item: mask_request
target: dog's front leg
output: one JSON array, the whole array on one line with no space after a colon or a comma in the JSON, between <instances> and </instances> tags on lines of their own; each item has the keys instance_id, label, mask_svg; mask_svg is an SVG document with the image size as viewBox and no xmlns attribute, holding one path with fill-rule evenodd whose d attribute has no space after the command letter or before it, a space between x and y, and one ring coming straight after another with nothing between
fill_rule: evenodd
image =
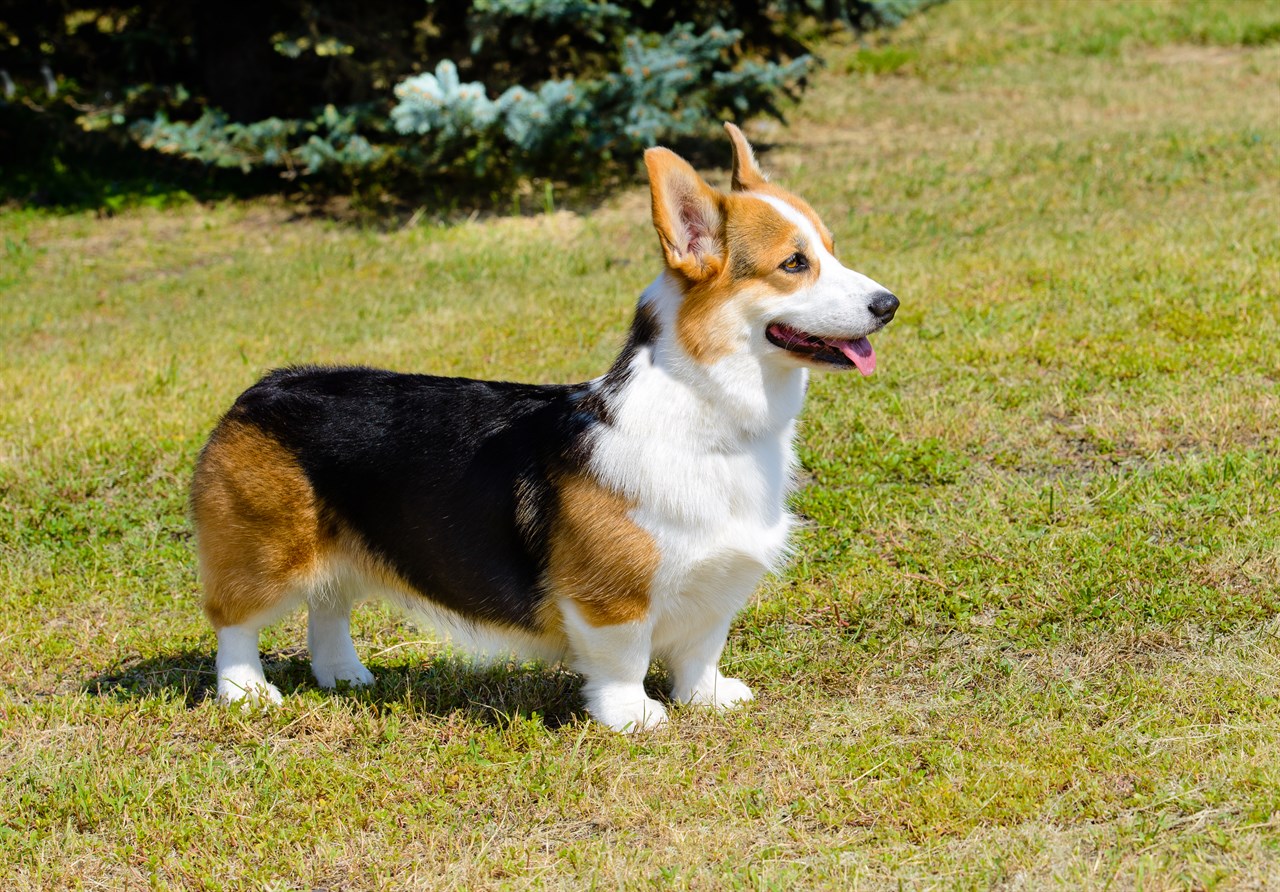
<instances>
[{"instance_id":1,"label":"dog's front leg","mask_svg":"<svg viewBox=\"0 0 1280 892\"><path fill-rule=\"evenodd\" d=\"M563 607L566 634L569 639L573 669L585 677L584 694L588 711L594 719L615 730L633 732L655 728L667 722L665 706L646 695L643 683L650 664L652 643L652 622L647 618L636 621L600 626L591 625L574 604L566 601Z\"/></svg>"},{"instance_id":2,"label":"dog's front leg","mask_svg":"<svg viewBox=\"0 0 1280 892\"><path fill-rule=\"evenodd\" d=\"M720 657L727 638L730 620L726 619L712 625L701 633L689 635L678 649L666 659L674 679L672 695L677 702L727 709L752 700L753 694L749 687L739 680L727 677L720 673L718 666Z\"/></svg>"}]
</instances>

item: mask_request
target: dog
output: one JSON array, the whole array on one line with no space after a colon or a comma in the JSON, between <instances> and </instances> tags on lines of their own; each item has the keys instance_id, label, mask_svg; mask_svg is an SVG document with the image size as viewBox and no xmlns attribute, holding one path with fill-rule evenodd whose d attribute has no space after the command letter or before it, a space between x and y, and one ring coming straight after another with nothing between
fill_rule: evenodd
<instances>
[{"instance_id":1,"label":"dog","mask_svg":"<svg viewBox=\"0 0 1280 892\"><path fill-rule=\"evenodd\" d=\"M565 663L582 676L589 716L615 730L638 731L663 725L668 711L642 684L654 658L669 668L672 701L726 709L753 699L749 686L718 671L730 624L766 573L780 567L794 522L786 507L796 465L793 441L811 369L874 371L876 357L867 337L885 327L900 305L893 293L837 261L832 235L808 203L767 180L741 130L726 122L733 153L730 192L713 189L682 157L660 146L644 154L664 269L641 295L624 349L605 375L579 385L539 385L406 374L360 367L296 367L273 371L244 392L217 425L196 461L191 501L206 613L217 633L217 697L223 702L279 703L282 695L264 676L258 649L259 630L305 602L312 671L320 687L370 685L375 677L360 661L349 633L352 605L371 595L395 601L473 651Z\"/></svg>"}]
</instances>

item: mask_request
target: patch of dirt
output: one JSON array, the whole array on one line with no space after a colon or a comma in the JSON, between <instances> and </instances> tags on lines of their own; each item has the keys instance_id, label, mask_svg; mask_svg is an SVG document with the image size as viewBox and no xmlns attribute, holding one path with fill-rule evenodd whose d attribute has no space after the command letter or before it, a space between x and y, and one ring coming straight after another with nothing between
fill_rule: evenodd
<instances>
[{"instance_id":1,"label":"patch of dirt","mask_svg":"<svg viewBox=\"0 0 1280 892\"><path fill-rule=\"evenodd\" d=\"M1244 47L1204 46L1190 45L1168 45L1157 47L1152 47L1136 53L1137 59L1172 66L1202 65L1209 66L1223 66L1232 64L1247 56L1250 51Z\"/></svg>"}]
</instances>

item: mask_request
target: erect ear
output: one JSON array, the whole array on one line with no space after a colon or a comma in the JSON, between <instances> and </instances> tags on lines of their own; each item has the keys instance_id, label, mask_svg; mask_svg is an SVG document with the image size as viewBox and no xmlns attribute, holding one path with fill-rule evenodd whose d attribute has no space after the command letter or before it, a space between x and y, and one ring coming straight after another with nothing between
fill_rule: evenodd
<instances>
[{"instance_id":1,"label":"erect ear","mask_svg":"<svg viewBox=\"0 0 1280 892\"><path fill-rule=\"evenodd\" d=\"M686 161L668 149L657 147L646 150L644 157L650 180L653 223L659 235L667 266L693 280L713 277L723 267L725 252L721 232L723 217L721 209L722 195L706 183Z\"/></svg>"},{"instance_id":2,"label":"erect ear","mask_svg":"<svg viewBox=\"0 0 1280 892\"><path fill-rule=\"evenodd\" d=\"M757 165L752 148L739 128L731 122L725 122L724 127L730 138L733 149L732 176L732 190L737 191L747 191L766 183L766 178Z\"/></svg>"}]
</instances>

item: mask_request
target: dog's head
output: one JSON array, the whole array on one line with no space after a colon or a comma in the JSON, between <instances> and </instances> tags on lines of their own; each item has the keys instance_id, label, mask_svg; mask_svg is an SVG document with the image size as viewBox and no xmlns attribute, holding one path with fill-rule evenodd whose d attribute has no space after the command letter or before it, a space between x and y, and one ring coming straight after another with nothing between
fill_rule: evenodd
<instances>
[{"instance_id":1,"label":"dog's head","mask_svg":"<svg viewBox=\"0 0 1280 892\"><path fill-rule=\"evenodd\" d=\"M725 124L733 146L732 189L727 194L708 185L683 158L664 148L651 148L644 154L651 185L653 219L667 266L681 293L676 318L678 342L695 361L710 364L732 354L755 354L764 362L833 369L857 368L864 376L875 370L875 356L867 337L890 322L899 304L896 297L874 281L842 265L836 258L831 233L807 202L767 181L757 165L751 147L736 126Z\"/></svg>"}]
</instances>

